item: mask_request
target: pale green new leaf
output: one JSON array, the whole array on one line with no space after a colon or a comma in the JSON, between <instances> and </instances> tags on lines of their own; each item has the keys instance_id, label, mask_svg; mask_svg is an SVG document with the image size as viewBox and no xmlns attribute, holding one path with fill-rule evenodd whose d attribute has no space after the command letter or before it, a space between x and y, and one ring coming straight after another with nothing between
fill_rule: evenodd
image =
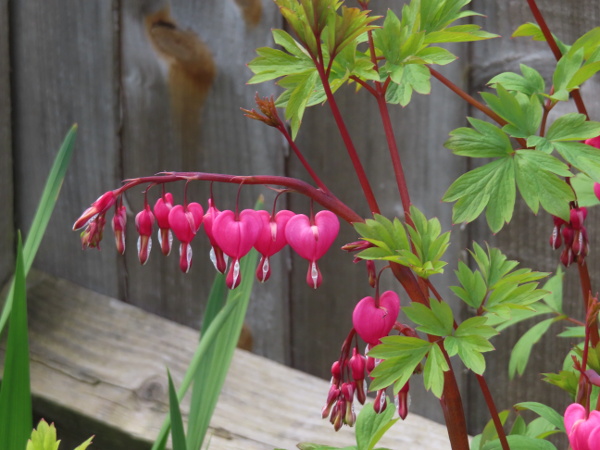
<instances>
[{"instance_id":1,"label":"pale green new leaf","mask_svg":"<svg viewBox=\"0 0 600 450\"><path fill-rule=\"evenodd\" d=\"M541 101L537 95L528 96L520 92L510 92L500 84L496 84L497 95L485 92L480 94L490 108L509 123L503 127L504 131L517 138L526 138L536 133L540 126L543 112Z\"/></svg>"},{"instance_id":2,"label":"pale green new leaf","mask_svg":"<svg viewBox=\"0 0 600 450\"><path fill-rule=\"evenodd\" d=\"M566 165L550 155L539 151L531 150L518 150L515 155L515 168L517 185L522 196L526 203L536 215L540 204L549 213L569 221L569 203L575 199L572 189L561 177L569 177L571 173Z\"/></svg>"},{"instance_id":3,"label":"pale green new leaf","mask_svg":"<svg viewBox=\"0 0 600 450\"><path fill-rule=\"evenodd\" d=\"M594 192L594 181L587 175L583 173L579 173L575 177L570 178L571 186L575 191L579 207L583 206L587 207L594 206L600 204L600 202L596 196Z\"/></svg>"},{"instance_id":4,"label":"pale green new leaf","mask_svg":"<svg viewBox=\"0 0 600 450\"><path fill-rule=\"evenodd\" d=\"M451 286L450 289L461 299L472 308L477 309L482 305L487 293L487 287L480 270L473 271L463 262L459 260L458 267L455 273L461 286Z\"/></svg>"},{"instance_id":5,"label":"pale green new leaf","mask_svg":"<svg viewBox=\"0 0 600 450\"><path fill-rule=\"evenodd\" d=\"M36 429L31 432L31 437L27 443L26 450L58 450L60 442L57 438L56 429L53 423L49 425L44 419L41 419Z\"/></svg>"},{"instance_id":6,"label":"pale green new leaf","mask_svg":"<svg viewBox=\"0 0 600 450\"><path fill-rule=\"evenodd\" d=\"M489 158L504 157L513 153L512 145L508 136L498 127L488 122L472 118L468 119L473 128L459 128L450 132L450 138L444 145L456 155L477 158Z\"/></svg>"},{"instance_id":7,"label":"pale green new leaf","mask_svg":"<svg viewBox=\"0 0 600 450\"><path fill-rule=\"evenodd\" d=\"M541 338L553 323L559 320L563 320L560 318L549 318L535 325L525 332L517 342L513 348L509 363L509 378L513 379L516 374L522 375L524 372L528 363L532 348Z\"/></svg>"},{"instance_id":8,"label":"pale green new leaf","mask_svg":"<svg viewBox=\"0 0 600 450\"><path fill-rule=\"evenodd\" d=\"M509 91L517 91L529 96L536 94L540 95L545 93L545 81L538 71L521 63L520 67L522 75L511 72L505 72L498 75L491 79L488 84L496 89L496 84L500 84Z\"/></svg>"},{"instance_id":9,"label":"pale green new leaf","mask_svg":"<svg viewBox=\"0 0 600 450\"><path fill-rule=\"evenodd\" d=\"M450 307L447 303L430 298L430 308L422 304L413 302L410 306L403 308L403 311L411 321L418 325L417 330L427 334L438 336L445 336L452 333L454 320L452 311Z\"/></svg>"},{"instance_id":10,"label":"pale green new leaf","mask_svg":"<svg viewBox=\"0 0 600 450\"><path fill-rule=\"evenodd\" d=\"M387 408L379 414L374 411L372 402L364 406L358 415L356 422L356 433L357 450L372 450L387 430L395 423L400 419L393 419L394 413L394 408Z\"/></svg>"},{"instance_id":11,"label":"pale green new leaf","mask_svg":"<svg viewBox=\"0 0 600 450\"><path fill-rule=\"evenodd\" d=\"M517 28L513 33L511 37L531 37L535 41L547 41L542 31L538 25L533 23L525 23ZM552 35L554 40L561 51L562 55L569 51L570 47L562 42L553 34Z\"/></svg>"},{"instance_id":12,"label":"pale green new leaf","mask_svg":"<svg viewBox=\"0 0 600 450\"><path fill-rule=\"evenodd\" d=\"M441 398L444 386L444 372L449 370L449 367L445 358L440 348L438 343L434 343L431 348L424 367L423 374L424 385L427 390L431 390L436 397Z\"/></svg>"}]
</instances>

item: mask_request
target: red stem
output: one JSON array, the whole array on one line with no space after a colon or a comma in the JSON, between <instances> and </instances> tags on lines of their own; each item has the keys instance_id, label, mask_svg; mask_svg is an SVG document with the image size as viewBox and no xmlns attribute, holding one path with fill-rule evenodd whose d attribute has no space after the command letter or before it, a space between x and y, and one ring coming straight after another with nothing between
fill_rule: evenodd
<instances>
[{"instance_id":1,"label":"red stem","mask_svg":"<svg viewBox=\"0 0 600 450\"><path fill-rule=\"evenodd\" d=\"M577 264L584 303L584 311L586 311L586 318L589 306L589 299L592 294L591 284L590 277L587 264L586 265L585 260L581 261L578 260ZM595 348L600 340L599 331L597 326L588 326L586 319L586 331L589 327L590 331L590 337L591 345Z\"/></svg>"},{"instance_id":2,"label":"red stem","mask_svg":"<svg viewBox=\"0 0 600 450\"><path fill-rule=\"evenodd\" d=\"M254 185L274 185L287 187L294 191L305 195L340 217L350 223L359 222L363 222L364 219L330 192L324 192L299 179L289 177L265 175L257 175L245 176L197 172L164 172L157 175L126 180L124 185L113 192L116 196L120 195L127 190L137 185L153 183L158 184L179 181L210 181L237 184Z\"/></svg>"},{"instance_id":3,"label":"red stem","mask_svg":"<svg viewBox=\"0 0 600 450\"><path fill-rule=\"evenodd\" d=\"M492 396L486 381L482 375L476 374L477 379L481 390L483 394L490 413L499 437L503 450L510 450L510 449L503 426L499 416Z\"/></svg>"},{"instance_id":4,"label":"red stem","mask_svg":"<svg viewBox=\"0 0 600 450\"><path fill-rule=\"evenodd\" d=\"M555 40L546 22L537 5L535 0L527 0L527 2L533 15L541 30L549 46L557 61L561 59L562 53ZM571 93L579 113L586 115L588 121L589 120L589 116L581 95L579 89L575 89Z\"/></svg>"}]
</instances>

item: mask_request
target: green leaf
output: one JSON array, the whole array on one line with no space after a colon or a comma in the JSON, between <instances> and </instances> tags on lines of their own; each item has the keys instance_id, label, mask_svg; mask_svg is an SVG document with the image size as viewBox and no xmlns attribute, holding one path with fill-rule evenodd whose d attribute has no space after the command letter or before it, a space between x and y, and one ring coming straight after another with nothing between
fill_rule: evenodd
<instances>
[{"instance_id":1,"label":"green leaf","mask_svg":"<svg viewBox=\"0 0 600 450\"><path fill-rule=\"evenodd\" d=\"M548 280L543 287L544 290L548 291L548 294L544 296L543 301L551 308L555 311L562 314L563 285L564 272L561 266L558 266L555 275L548 279Z\"/></svg>"},{"instance_id":2,"label":"green leaf","mask_svg":"<svg viewBox=\"0 0 600 450\"><path fill-rule=\"evenodd\" d=\"M437 342L433 344L427 358L423 372L424 385L427 390L431 390L434 395L438 398L441 398L444 386L444 372L449 370L449 367L445 358Z\"/></svg>"},{"instance_id":3,"label":"green leaf","mask_svg":"<svg viewBox=\"0 0 600 450\"><path fill-rule=\"evenodd\" d=\"M514 163L512 158L507 157L496 160L468 172L459 177L449 188L442 200L448 202L457 201L453 208L453 223L472 222L486 209L486 216L489 225L493 232L497 232L503 227L504 223L508 223L512 217L516 194L514 174Z\"/></svg>"},{"instance_id":4,"label":"green leaf","mask_svg":"<svg viewBox=\"0 0 600 450\"><path fill-rule=\"evenodd\" d=\"M499 128L492 124L478 119L468 118L469 121L473 128L459 128L450 132L450 138L444 145L456 155L477 158L487 158L504 157L514 153L509 137Z\"/></svg>"},{"instance_id":5,"label":"green leaf","mask_svg":"<svg viewBox=\"0 0 600 450\"><path fill-rule=\"evenodd\" d=\"M535 150L518 150L515 155L515 169L517 186L526 203L533 212L537 215L540 203L548 213L569 220L569 203L575 199L572 189L561 177L569 177L570 173L567 166L552 156Z\"/></svg>"},{"instance_id":6,"label":"green leaf","mask_svg":"<svg viewBox=\"0 0 600 450\"><path fill-rule=\"evenodd\" d=\"M511 72L505 72L498 75L491 79L488 84L495 88L497 84L501 84L506 90L520 92L528 96L531 96L535 94L543 94L545 91L545 81L538 71L521 63L520 68L523 75L521 75Z\"/></svg>"},{"instance_id":7,"label":"green leaf","mask_svg":"<svg viewBox=\"0 0 600 450\"><path fill-rule=\"evenodd\" d=\"M583 49L579 49L575 51L570 51L562 56L558 62L553 76L554 94L549 97L559 101L567 101L569 96L568 93L573 89L571 81L582 65L583 61Z\"/></svg>"},{"instance_id":8,"label":"green leaf","mask_svg":"<svg viewBox=\"0 0 600 450\"><path fill-rule=\"evenodd\" d=\"M74 449L75 450L85 450L92 444L93 436L89 438L84 442Z\"/></svg>"},{"instance_id":9,"label":"green leaf","mask_svg":"<svg viewBox=\"0 0 600 450\"><path fill-rule=\"evenodd\" d=\"M451 308L446 302L440 302L433 298L430 298L430 308L422 304L413 302L409 307L402 308L407 317L418 325L417 330L427 334L438 336L443 336L451 334L453 330L453 324L454 320Z\"/></svg>"},{"instance_id":10,"label":"green leaf","mask_svg":"<svg viewBox=\"0 0 600 450\"><path fill-rule=\"evenodd\" d=\"M589 176L593 180L591 183L593 192L593 182L596 181L596 182L600 181L600 151L597 149L588 145L578 142L555 142L553 144L558 153L570 164Z\"/></svg>"},{"instance_id":11,"label":"green leaf","mask_svg":"<svg viewBox=\"0 0 600 450\"><path fill-rule=\"evenodd\" d=\"M170 419L172 427L171 431L173 450L187 450L186 441L182 417L181 414L179 402L175 388L169 371L167 370L169 393L169 399Z\"/></svg>"},{"instance_id":12,"label":"green leaf","mask_svg":"<svg viewBox=\"0 0 600 450\"><path fill-rule=\"evenodd\" d=\"M300 443L296 446L301 450L357 450L357 446L349 446L341 448L337 447L328 446L319 444L309 443ZM283 449L275 449L278 450L285 450Z\"/></svg>"},{"instance_id":13,"label":"green leaf","mask_svg":"<svg viewBox=\"0 0 600 450\"><path fill-rule=\"evenodd\" d=\"M496 330L485 324L487 320L485 317L473 317L461 323L455 331L453 336L448 336L445 340L445 347L450 357L458 354L464 365L481 376L485 370L485 360L482 353L495 349L489 342L489 338L497 334Z\"/></svg>"},{"instance_id":14,"label":"green leaf","mask_svg":"<svg viewBox=\"0 0 600 450\"><path fill-rule=\"evenodd\" d=\"M518 410L529 410L534 412L546 420L562 432L566 432L564 425L563 416L550 407L541 403L535 402L522 402L515 405L514 404L514 408Z\"/></svg>"},{"instance_id":15,"label":"green leaf","mask_svg":"<svg viewBox=\"0 0 600 450\"><path fill-rule=\"evenodd\" d=\"M372 450L384 434L398 419L392 420L394 413L394 408L386 408L382 413L378 414L374 411L372 403L368 403L362 408L357 418L356 425L356 434L357 450Z\"/></svg>"},{"instance_id":16,"label":"green leaf","mask_svg":"<svg viewBox=\"0 0 600 450\"><path fill-rule=\"evenodd\" d=\"M77 125L73 125L67 134L56 156L49 174L37 209L23 248L24 272L26 278L30 269L55 206L69 164L71 159L74 147L74 142L77 130ZM11 285L10 291L3 308L0 318L0 335L5 326L12 307L12 291L15 287Z\"/></svg>"},{"instance_id":17,"label":"green leaf","mask_svg":"<svg viewBox=\"0 0 600 450\"><path fill-rule=\"evenodd\" d=\"M430 343L421 339L403 336L389 336L381 339L382 344L376 346L369 352L369 356L382 359L384 360L372 370L371 375L374 379L370 386L372 391L384 388L392 384L396 384L394 388L396 392L400 390L411 377L415 369L429 351L431 346Z\"/></svg>"},{"instance_id":18,"label":"green leaf","mask_svg":"<svg viewBox=\"0 0 600 450\"><path fill-rule=\"evenodd\" d=\"M594 181L587 175L583 173L579 173L575 177L570 178L571 186L575 191L579 207L583 206L587 207L594 206L600 204L600 202L595 195L594 190Z\"/></svg>"},{"instance_id":19,"label":"green leaf","mask_svg":"<svg viewBox=\"0 0 600 450\"><path fill-rule=\"evenodd\" d=\"M482 304L487 293L487 286L480 271L473 271L464 263L461 260L458 264L458 269L455 273L461 286L451 286L450 289L468 305L477 310Z\"/></svg>"},{"instance_id":20,"label":"green leaf","mask_svg":"<svg viewBox=\"0 0 600 450\"><path fill-rule=\"evenodd\" d=\"M569 113L560 117L554 121L547 131L546 138L551 141L579 141L593 138L600 135L600 122L588 121L585 115L576 113Z\"/></svg>"},{"instance_id":21,"label":"green leaf","mask_svg":"<svg viewBox=\"0 0 600 450\"><path fill-rule=\"evenodd\" d=\"M541 124L543 109L540 100L537 95L528 96L520 92L510 92L500 84L496 84L497 96L484 92L481 95L490 108L510 124L503 126L504 131L517 138L525 138L536 133Z\"/></svg>"},{"instance_id":22,"label":"green leaf","mask_svg":"<svg viewBox=\"0 0 600 450\"><path fill-rule=\"evenodd\" d=\"M26 450L58 450L61 441L57 440L56 429L53 423L49 425L44 419L41 419L36 429L33 430L31 434L31 438L27 443Z\"/></svg>"},{"instance_id":23,"label":"green leaf","mask_svg":"<svg viewBox=\"0 0 600 450\"><path fill-rule=\"evenodd\" d=\"M25 448L32 429L32 413L29 364L29 355L25 274L25 261L20 232L18 233L14 282L8 301L13 305L10 317L4 364L4 372L0 389L0 449L20 449Z\"/></svg>"},{"instance_id":24,"label":"green leaf","mask_svg":"<svg viewBox=\"0 0 600 450\"><path fill-rule=\"evenodd\" d=\"M578 51L579 49L583 49L583 57L587 60L597 51L600 46L600 27L595 27L576 40L571 47L571 51Z\"/></svg>"},{"instance_id":25,"label":"green leaf","mask_svg":"<svg viewBox=\"0 0 600 450\"><path fill-rule=\"evenodd\" d=\"M527 23L520 26L513 32L512 37L531 37L535 41L547 41L542 31L538 25L533 23ZM570 47L562 42L553 34L552 35L554 40L559 48L563 54L567 53Z\"/></svg>"},{"instance_id":26,"label":"green leaf","mask_svg":"<svg viewBox=\"0 0 600 450\"><path fill-rule=\"evenodd\" d=\"M530 356L533 345L535 345L554 322L562 319L550 318L538 323L525 332L517 342L513 348L509 363L509 378L513 379L516 374L521 375L524 373Z\"/></svg>"},{"instance_id":27,"label":"green leaf","mask_svg":"<svg viewBox=\"0 0 600 450\"><path fill-rule=\"evenodd\" d=\"M511 450L556 450L556 447L551 442L522 435L511 435L506 437ZM494 440L483 445L482 450L501 450L502 446L499 440Z\"/></svg>"}]
</instances>

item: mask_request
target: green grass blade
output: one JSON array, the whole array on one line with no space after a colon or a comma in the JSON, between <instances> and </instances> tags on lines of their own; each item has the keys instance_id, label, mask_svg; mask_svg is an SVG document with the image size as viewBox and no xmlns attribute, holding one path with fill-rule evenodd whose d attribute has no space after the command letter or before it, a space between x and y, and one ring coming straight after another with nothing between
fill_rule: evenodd
<instances>
[{"instance_id":1,"label":"green grass blade","mask_svg":"<svg viewBox=\"0 0 600 450\"><path fill-rule=\"evenodd\" d=\"M67 134L61 146L55 159L42 194L41 198L23 249L23 261L25 277L26 277L30 269L55 206L73 151L75 138L77 130L77 125L73 125ZM14 282L11 287L0 317L0 335L5 326L12 307L12 294L14 287Z\"/></svg>"},{"instance_id":2,"label":"green grass blade","mask_svg":"<svg viewBox=\"0 0 600 450\"><path fill-rule=\"evenodd\" d=\"M205 311L203 317L200 336L202 336L216 316L225 304L226 296L226 292L225 275L218 273L213 283L209 294Z\"/></svg>"},{"instance_id":3,"label":"green grass blade","mask_svg":"<svg viewBox=\"0 0 600 450\"><path fill-rule=\"evenodd\" d=\"M187 369L177 394L179 401L181 401L192 382L195 373L200 364L202 363L207 351L220 334L219 332L229 317L234 311L237 304L233 303L228 303L216 316L211 325L203 335ZM151 450L163 450L165 447L170 427L170 419L168 415L164 422L153 446Z\"/></svg>"},{"instance_id":4,"label":"green grass blade","mask_svg":"<svg viewBox=\"0 0 600 450\"><path fill-rule=\"evenodd\" d=\"M190 409L188 425L188 450L195 450L200 448L205 436L235 350L244 321L254 281L254 272L258 259L258 252L252 250L241 262L242 281L238 288L229 292L227 296L227 306L234 305L234 310L222 327L218 331L218 335L195 374ZM210 328L215 325L213 321Z\"/></svg>"},{"instance_id":5,"label":"green grass blade","mask_svg":"<svg viewBox=\"0 0 600 450\"><path fill-rule=\"evenodd\" d=\"M173 383L170 372L167 371L169 387L170 418L172 425L172 430L171 430L173 450L186 450L186 440L179 402Z\"/></svg>"},{"instance_id":6,"label":"green grass blade","mask_svg":"<svg viewBox=\"0 0 600 450\"><path fill-rule=\"evenodd\" d=\"M18 232L16 266L11 301L14 306L10 315L10 323L8 333L4 366L4 373L0 390L0 449L24 449L33 429L30 383L26 292L24 258L21 236Z\"/></svg>"}]
</instances>

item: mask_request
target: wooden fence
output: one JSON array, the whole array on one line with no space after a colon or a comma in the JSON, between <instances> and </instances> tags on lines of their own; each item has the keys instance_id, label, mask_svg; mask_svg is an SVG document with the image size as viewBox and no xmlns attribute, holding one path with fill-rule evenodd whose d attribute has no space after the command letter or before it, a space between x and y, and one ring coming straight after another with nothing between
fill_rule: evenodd
<instances>
[{"instance_id":1,"label":"wooden fence","mask_svg":"<svg viewBox=\"0 0 600 450\"><path fill-rule=\"evenodd\" d=\"M27 231L54 154L71 124L79 123L75 154L46 238L36 261L37 268L184 324L198 327L213 274L206 242L194 242L194 265L189 275L180 274L176 254L164 259L155 248L146 267L140 267L135 250L136 237L131 215L126 257L118 256L108 236L100 251L81 251L77 234L70 231L74 219L101 193L119 185L121 179L168 170L193 170L239 174L282 174L305 177L277 132L243 117L239 107L251 107L257 90L263 97L277 93L275 85L245 85L251 74L245 64L254 57L254 48L271 44L271 29L284 27L275 5L267 0L229 0L194 2L183 0L60 0L0 2L0 188L4 205L0 228L0 282L6 282L12 269L14 240L13 225ZM350 267L351 256L333 250L322 260L323 286L315 292L305 285L306 262L286 253L273 260L273 280L256 288L247 319L256 353L325 378L351 323L352 305L370 291L361 267ZM465 228L451 225L451 206L439 200L452 181L467 169L467 162L442 147L449 131L465 124L468 107L435 81L432 95L418 97L405 109L393 108L392 115L414 203L429 216L438 216L446 229L452 228L452 246L446 259L454 261L472 240L487 240L501 247L510 257L538 270L555 271L558 260L547 244L552 222L544 213L536 217L519 205L513 224L494 237L480 224ZM485 82L501 70L517 70L519 62L534 66L549 78L554 63L543 43L503 39L457 47L458 61L443 69L446 77L475 93L484 89ZM539 342L526 375L512 383L507 380L507 359L511 346L530 324L525 324L496 339L497 353L488 359L488 375L500 408L508 408L518 400L551 400L560 408L568 401L560 391L541 385L539 373L557 369L571 342ZM374 103L363 93L346 92L337 96L385 215L400 216L401 212ZM308 110L297 142L335 193L361 214L368 215L367 203L353 195L354 176L326 104ZM548 0L539 2L554 32L567 42L600 22L597 0ZM485 29L508 37L521 22L532 21L525 0L475 1L472 8L488 16L477 19ZM479 429L489 416L477 387L467 376L461 376L472 431ZM412 410L440 420L437 401L414 386ZM596 81L584 90L591 116L599 117L599 86ZM236 187L214 186L220 208L233 208ZM575 312L581 303L574 272L570 274L565 300ZM259 193L274 198L267 188L247 187L242 192L242 207L250 207ZM130 211L140 210L144 196L135 189L125 197ZM308 200L292 195L285 200L295 212L308 212ZM437 283L447 297L455 266L451 263ZM200 183L189 190L194 199L206 205L209 187ZM344 224L335 248L356 239L352 229ZM592 229L591 262L600 243ZM600 284L600 273L593 266L593 286ZM375 8L396 4L372 0ZM457 303L457 313L467 315ZM184 186L174 189L180 196Z\"/></svg>"}]
</instances>

